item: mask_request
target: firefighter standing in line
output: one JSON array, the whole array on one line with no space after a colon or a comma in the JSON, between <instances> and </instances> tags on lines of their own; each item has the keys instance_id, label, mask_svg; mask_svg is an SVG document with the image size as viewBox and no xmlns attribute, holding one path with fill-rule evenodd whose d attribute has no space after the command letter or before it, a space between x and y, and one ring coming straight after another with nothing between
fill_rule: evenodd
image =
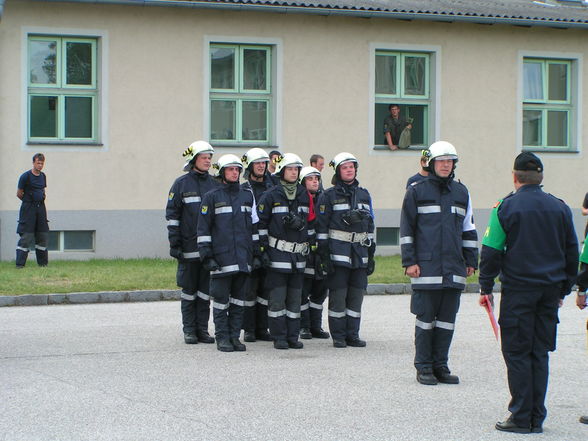
<instances>
[{"instance_id":1,"label":"firefighter standing in line","mask_svg":"<svg viewBox=\"0 0 588 441\"><path fill-rule=\"evenodd\" d=\"M400 229L400 240L403 266L411 281L413 292L411 299L411 312L416 315L415 332L415 365L418 383L435 386L438 382L453 384L459 383L459 377L451 375L448 365L448 354L455 327L455 320L459 307L461 293L466 283L466 277L472 275L477 267L478 254L477 243L477 233L473 222L472 205L468 190L464 185L453 179L458 156L454 146L446 141L437 141L429 147L428 178L408 186L402 207Z\"/></svg>"},{"instance_id":2,"label":"firefighter standing in line","mask_svg":"<svg viewBox=\"0 0 588 441\"><path fill-rule=\"evenodd\" d=\"M302 295L301 308L301 322L300 339L309 339L313 338L326 339L330 337L330 334L322 329L322 317L323 303L327 296L328 291L326 287L324 276L320 262L320 258L317 257L316 251L311 249L311 251L307 258ZM311 166L303 168L300 173L300 182L307 190L310 198L309 227L311 231L314 229L316 221L316 214L318 210L318 199L320 194L321 174L319 170Z\"/></svg>"},{"instance_id":3,"label":"firefighter standing in line","mask_svg":"<svg viewBox=\"0 0 588 441\"><path fill-rule=\"evenodd\" d=\"M184 340L186 344L207 343L214 343L214 338L208 334L208 324L210 311L209 282L209 274L202 267L197 244L197 225L202 195L219 185L208 173L214 151L211 145L204 141L196 141L187 148L183 154L185 160L184 171L188 172L175 180L169 193L166 211L167 224L170 247L170 255L178 260L177 278L177 285L182 288L181 297L181 306Z\"/></svg>"},{"instance_id":4,"label":"firefighter standing in line","mask_svg":"<svg viewBox=\"0 0 588 441\"><path fill-rule=\"evenodd\" d=\"M257 340L268 341L272 340L268 330L268 324L267 311L268 303L267 292L264 288L264 283L266 271L263 267L252 271L248 281L248 286L245 298L245 308L243 321L244 337L244 342L254 342ZM244 176L246 180L242 185L243 189L251 191L254 196L255 208L263 193L274 185L274 183L268 171L269 157L267 153L262 149L258 148L252 148L243 156L242 161L245 167Z\"/></svg>"},{"instance_id":5,"label":"firefighter standing in line","mask_svg":"<svg viewBox=\"0 0 588 441\"><path fill-rule=\"evenodd\" d=\"M222 185L203 196L198 225L198 245L204 268L210 272L210 295L213 300L213 315L215 326L215 334L218 350L223 352L246 351L246 346L239 341L243 318L244 304L248 276L252 269L261 265L259 258L259 239L254 227L253 218L254 197L251 192L240 187L239 179L243 166L239 158L231 153L221 157L216 165Z\"/></svg>"},{"instance_id":6,"label":"firefighter standing in line","mask_svg":"<svg viewBox=\"0 0 588 441\"><path fill-rule=\"evenodd\" d=\"M263 194L257 208L259 217L259 235L263 250L262 260L267 270L265 288L269 293L269 302L268 319L270 331L276 349L300 349L304 346L299 340L301 298L306 258L310 250L310 242L315 239L309 236L307 220L310 201L306 189L298 183L299 173L303 165L301 160L296 154L288 153L277 161L276 175L281 182Z\"/></svg>"},{"instance_id":7,"label":"firefighter standing in line","mask_svg":"<svg viewBox=\"0 0 588 441\"><path fill-rule=\"evenodd\" d=\"M335 171L332 181L334 186L324 191L319 198L319 207L317 229L318 254L324 269L328 273L327 284L329 291L328 321L334 347L338 348L353 347L366 347L366 342L359 337L362 303L367 287L367 276L373 273L375 268L374 255L376 246L373 239L374 222L371 197L367 190L359 186L357 179L358 160L351 154L345 152L337 154L330 164Z\"/></svg>"},{"instance_id":8,"label":"firefighter standing in line","mask_svg":"<svg viewBox=\"0 0 588 441\"><path fill-rule=\"evenodd\" d=\"M42 267L48 266L48 250L47 250L49 231L45 202L46 175L42 171L46 159L42 153L38 153L33 156L33 167L21 175L18 182L17 196L22 202L19 214L17 232L20 236L16 251L16 268L21 269L25 266L30 248L34 242L37 264Z\"/></svg>"},{"instance_id":9,"label":"firefighter standing in line","mask_svg":"<svg viewBox=\"0 0 588 441\"><path fill-rule=\"evenodd\" d=\"M511 414L506 420L496 423L495 428L501 431L520 433L540 433L547 412L544 404L549 374L549 351L555 351L559 307L574 285L578 267L578 244L574 228L571 210L564 202L542 190L543 166L539 158L531 152L523 152L516 157L513 169L513 183L516 190L499 202L491 213L489 224L483 239L480 266L480 294L493 298L492 291L495 277L499 274L502 283L499 321L501 328L501 348L506 365L511 400L508 407ZM484 304L485 297L480 297L480 305Z\"/></svg>"}]
</instances>

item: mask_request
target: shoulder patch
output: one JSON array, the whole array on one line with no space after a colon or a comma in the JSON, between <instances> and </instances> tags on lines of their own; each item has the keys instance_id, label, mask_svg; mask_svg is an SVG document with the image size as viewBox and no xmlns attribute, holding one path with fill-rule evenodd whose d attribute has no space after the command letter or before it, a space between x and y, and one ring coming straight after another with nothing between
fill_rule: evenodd
<instances>
[{"instance_id":1,"label":"shoulder patch","mask_svg":"<svg viewBox=\"0 0 588 441\"><path fill-rule=\"evenodd\" d=\"M326 206L323 204L319 206L319 212L322 214L324 214L326 210Z\"/></svg>"},{"instance_id":2,"label":"shoulder patch","mask_svg":"<svg viewBox=\"0 0 588 441\"><path fill-rule=\"evenodd\" d=\"M261 213L263 213L264 209L264 204L260 204L257 206L257 210Z\"/></svg>"},{"instance_id":3,"label":"shoulder patch","mask_svg":"<svg viewBox=\"0 0 588 441\"><path fill-rule=\"evenodd\" d=\"M171 200L174 198L174 192L170 192L168 196L168 200L172 201Z\"/></svg>"},{"instance_id":4,"label":"shoulder patch","mask_svg":"<svg viewBox=\"0 0 588 441\"><path fill-rule=\"evenodd\" d=\"M206 215L208 212L208 206L206 205L202 205L201 208L201 213L202 215Z\"/></svg>"}]
</instances>

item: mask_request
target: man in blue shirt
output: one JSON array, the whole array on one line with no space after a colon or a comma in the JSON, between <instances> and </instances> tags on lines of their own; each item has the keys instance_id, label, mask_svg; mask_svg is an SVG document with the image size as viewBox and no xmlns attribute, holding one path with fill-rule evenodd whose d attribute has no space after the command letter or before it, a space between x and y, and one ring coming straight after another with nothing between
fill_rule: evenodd
<instances>
[{"instance_id":1,"label":"man in blue shirt","mask_svg":"<svg viewBox=\"0 0 588 441\"><path fill-rule=\"evenodd\" d=\"M46 209L44 202L45 198L46 176L42 171L44 166L45 158L42 153L38 153L33 156L33 166L31 170L27 171L20 176L18 183L17 196L22 202L19 214L17 232L20 236L17 246L16 253L16 267L19 269L24 267L27 259L30 247L35 244L36 259L39 266L47 266L48 262L48 254L47 247L49 230Z\"/></svg>"}]
</instances>

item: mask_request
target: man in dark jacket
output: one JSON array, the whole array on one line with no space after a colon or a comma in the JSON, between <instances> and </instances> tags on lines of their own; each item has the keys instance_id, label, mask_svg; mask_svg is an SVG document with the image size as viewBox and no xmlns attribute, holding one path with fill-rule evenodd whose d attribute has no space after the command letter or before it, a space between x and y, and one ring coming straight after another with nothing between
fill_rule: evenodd
<instances>
[{"instance_id":1,"label":"man in dark jacket","mask_svg":"<svg viewBox=\"0 0 588 441\"><path fill-rule=\"evenodd\" d=\"M309 212L309 198L306 189L298 183L299 173L303 165L301 159L295 154L287 153L278 161L275 175L280 178L280 183L263 194L257 207L259 219L259 237L263 250L263 262L267 269L265 287L269 294L268 322L275 349L301 349L304 345L299 341L301 297L306 258L314 238L309 236L307 219Z\"/></svg>"},{"instance_id":2,"label":"man in dark jacket","mask_svg":"<svg viewBox=\"0 0 588 441\"><path fill-rule=\"evenodd\" d=\"M335 172L332 181L334 186L324 191L319 198L319 207L317 227L318 254L327 277L327 286L329 290L328 319L334 348L365 347L367 343L359 337L362 303L367 287L367 278L375 269L374 255L375 251L373 214L371 196L365 188L360 187L357 178L358 162L354 155L342 151L329 163Z\"/></svg>"},{"instance_id":3,"label":"man in dark jacket","mask_svg":"<svg viewBox=\"0 0 588 441\"><path fill-rule=\"evenodd\" d=\"M181 299L181 305L184 339L186 344L207 343L214 343L214 339L208 333L208 324L210 311L209 282L209 273L202 268L197 241L197 225L202 195L219 185L208 173L214 151L211 145L204 141L196 141L187 148L183 155L186 161L184 169L187 173L176 179L170 190L166 210L167 227L170 246L170 255L178 260L177 278L177 285L182 288Z\"/></svg>"},{"instance_id":4,"label":"man in dark jacket","mask_svg":"<svg viewBox=\"0 0 588 441\"><path fill-rule=\"evenodd\" d=\"M213 314L217 347L221 352L245 351L247 347L238 340L242 325L245 294L247 286L247 278L253 266L260 267L258 237L254 229L252 216L254 200L251 192L240 188L239 177L243 167L239 158L231 154L226 154L219 159L217 166L222 185L203 196L198 225L198 245L204 269L211 272L210 295L213 300Z\"/></svg>"},{"instance_id":5,"label":"man in dark jacket","mask_svg":"<svg viewBox=\"0 0 588 441\"><path fill-rule=\"evenodd\" d=\"M555 350L558 318L558 308L575 283L578 265L578 246L570 208L562 201L542 190L543 165L537 156L529 152L523 152L515 159L513 177L515 191L499 202L491 214L489 224L483 239L480 267L481 305L488 299L492 302L492 291L495 277L500 274L502 286L499 321L501 328L501 346L506 365L511 399L509 406L510 418L495 425L496 430L519 433L541 433L546 413L544 402L547 388L549 351Z\"/></svg>"},{"instance_id":6,"label":"man in dark jacket","mask_svg":"<svg viewBox=\"0 0 588 441\"><path fill-rule=\"evenodd\" d=\"M459 377L451 375L448 365L448 354L454 331L461 293L465 287L467 277L474 273L478 261L477 234L473 220L471 199L467 187L453 179L458 156L453 144L439 140L430 146L428 168L430 174L427 178L408 187L405 196L401 213L400 236L402 263L406 273L411 279L413 293L411 297L411 312L416 315L415 330L415 365L418 383L435 386L438 382L453 384L459 383Z\"/></svg>"}]
</instances>

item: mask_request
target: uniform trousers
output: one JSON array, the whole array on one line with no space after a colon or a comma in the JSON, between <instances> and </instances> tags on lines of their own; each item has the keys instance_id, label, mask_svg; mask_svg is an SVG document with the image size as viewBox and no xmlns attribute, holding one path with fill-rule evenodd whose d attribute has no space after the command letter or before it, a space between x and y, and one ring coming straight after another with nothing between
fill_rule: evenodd
<instances>
[{"instance_id":1,"label":"uniform trousers","mask_svg":"<svg viewBox=\"0 0 588 441\"><path fill-rule=\"evenodd\" d=\"M215 327L215 336L218 341L239 338L243 320L244 305L244 301L247 285L247 281L248 273L240 272L232 275L211 278L210 283L210 295L213 300L213 316Z\"/></svg>"},{"instance_id":2,"label":"uniform trousers","mask_svg":"<svg viewBox=\"0 0 588 441\"><path fill-rule=\"evenodd\" d=\"M328 276L327 285L329 291L328 316L329 328L333 340L351 340L358 339L361 319L361 310L364 294L365 296L367 285L367 272L366 268L356 268L354 269L335 265L333 273Z\"/></svg>"},{"instance_id":3,"label":"uniform trousers","mask_svg":"<svg viewBox=\"0 0 588 441\"><path fill-rule=\"evenodd\" d=\"M17 232L20 236L17 246L16 253L16 266L20 267L25 266L30 248L34 245L37 263L40 267L48 265L48 245L49 229L46 208L44 202L40 201L38 202L23 202L20 209Z\"/></svg>"},{"instance_id":4,"label":"uniform trousers","mask_svg":"<svg viewBox=\"0 0 588 441\"><path fill-rule=\"evenodd\" d=\"M178 264L176 279L177 285L182 288L181 297L181 306L183 329L184 334L195 334L198 330L207 331L210 312L210 304L209 287L210 277L209 272L203 268L200 260L189 261L181 260Z\"/></svg>"},{"instance_id":5,"label":"uniform trousers","mask_svg":"<svg viewBox=\"0 0 588 441\"><path fill-rule=\"evenodd\" d=\"M317 279L313 277L305 277L303 287L301 303L301 327L314 330L320 330L322 327L322 318L323 304L327 296L328 292L325 279Z\"/></svg>"},{"instance_id":6,"label":"uniform trousers","mask_svg":"<svg viewBox=\"0 0 588 441\"><path fill-rule=\"evenodd\" d=\"M454 332L456 317L460 303L461 290L457 289L446 288L437 290L414 290L411 299L411 312L416 315L415 330L415 355L414 364L417 370L430 369L434 370L447 367L449 350Z\"/></svg>"},{"instance_id":7,"label":"uniform trousers","mask_svg":"<svg viewBox=\"0 0 588 441\"><path fill-rule=\"evenodd\" d=\"M501 329L502 352L506 365L511 399L509 407L514 423L522 427L541 426L547 413L544 403L547 389L549 369L549 351L555 351L558 316L558 309L561 290L561 285L525 287L521 289L502 286L499 322Z\"/></svg>"},{"instance_id":8,"label":"uniform trousers","mask_svg":"<svg viewBox=\"0 0 588 441\"><path fill-rule=\"evenodd\" d=\"M301 299L304 273L283 273L270 270L266 272L265 287L269 295L268 320L270 333L273 339L277 341L288 341L293 342L298 341L300 328L300 317Z\"/></svg>"},{"instance_id":9,"label":"uniform trousers","mask_svg":"<svg viewBox=\"0 0 588 441\"><path fill-rule=\"evenodd\" d=\"M243 322L243 327L244 331L249 332L266 333L268 328L268 293L264 286L264 281L266 273L265 269L259 269L252 272L247 283L248 284L245 299L245 306Z\"/></svg>"}]
</instances>

